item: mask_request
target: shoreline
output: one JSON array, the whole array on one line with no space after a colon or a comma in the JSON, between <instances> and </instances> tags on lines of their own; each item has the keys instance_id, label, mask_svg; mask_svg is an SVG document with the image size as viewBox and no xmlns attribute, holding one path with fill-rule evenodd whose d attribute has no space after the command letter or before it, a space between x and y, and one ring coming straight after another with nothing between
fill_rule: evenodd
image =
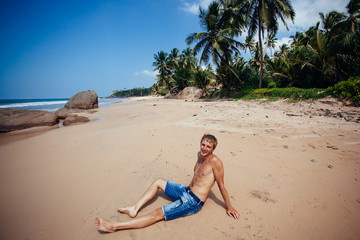
<instances>
[{"instance_id":1,"label":"shoreline","mask_svg":"<svg viewBox=\"0 0 360 240\"><path fill-rule=\"evenodd\" d=\"M344 108L351 112L353 109L358 111L352 111L357 113L358 123L360 123L360 108L358 107L348 105L344 105L344 103L336 99L332 98L325 98L320 100L312 101L299 101L295 103L300 104L307 104L311 106L314 102L318 103L324 102L320 107L315 108L313 115L317 116L334 117L343 117L337 110ZM58 128L65 127L60 123L53 126L46 126L34 127L26 129L13 131L4 133L0 133L0 146L39 135ZM136 101L156 100L162 99L165 101L169 101L169 99L164 99L163 97L149 96L143 97L129 97L125 98L125 100ZM91 117L95 111L97 112L100 108L96 109L93 109L86 112L80 112L76 115L84 116L88 117L92 121L100 120L103 118L101 116L96 118ZM177 99L174 101L180 101L201 102L205 103L210 102L231 102L236 100L213 100L211 101L199 99L191 100ZM287 113L288 116L298 117L307 115L311 118L310 111L304 114L305 110L301 111L303 112ZM267 100L260 99L258 100L244 101L240 100L245 104L250 103L260 104L268 102ZM278 100L286 105L290 105L292 104L285 99L283 100ZM122 101L111 103L110 105L104 106L106 107L123 102L124 98L120 98Z\"/></svg>"},{"instance_id":2,"label":"shoreline","mask_svg":"<svg viewBox=\"0 0 360 240\"><path fill-rule=\"evenodd\" d=\"M46 132L59 128L63 127L62 124L62 119L59 123L53 126L44 126L34 127L18 130L11 131L2 133L0 133L0 146L21 140L29 138L46 133ZM112 104L120 103L121 102L127 100L124 98L111 98L118 100L110 103L103 102L101 106L102 107L100 107L96 109L84 110L80 110L75 115L86 116L90 118L93 113L98 111L100 109L108 107ZM50 99L32 99L35 100L52 100ZM54 113L55 111L39 110ZM97 119L93 119L91 120L95 120ZM61 108L57 109L58 110Z\"/></svg>"},{"instance_id":3,"label":"shoreline","mask_svg":"<svg viewBox=\"0 0 360 240\"><path fill-rule=\"evenodd\" d=\"M104 239L164 239L173 238L202 239L208 238L221 239L225 237L229 239L358 239L360 232L357 226L360 221L360 168L360 125L337 116L331 117L324 113L344 111L357 113L360 109L344 107L330 99L311 103L307 102L288 103L284 101L270 102L246 101L188 101L147 97L135 98L103 108L90 115L91 119L102 119L83 124L58 128L36 136L0 146L0 194L5 197L0 199L0 210L3 214L0 223L3 227L0 238L9 239ZM202 210L194 216L168 221L163 221L144 229L120 231L106 236L98 233L93 223L95 216L115 221L125 221L127 217L116 212L117 207L126 206L134 203L154 179L161 177L186 185L190 182L199 146L199 141L203 133L213 133L220 142L214 153L223 161L225 172L225 183L233 205L240 214L240 221L235 221L226 215L222 198L218 188L214 186ZM160 193L156 200L139 211L139 217L170 202Z\"/></svg>"}]
</instances>

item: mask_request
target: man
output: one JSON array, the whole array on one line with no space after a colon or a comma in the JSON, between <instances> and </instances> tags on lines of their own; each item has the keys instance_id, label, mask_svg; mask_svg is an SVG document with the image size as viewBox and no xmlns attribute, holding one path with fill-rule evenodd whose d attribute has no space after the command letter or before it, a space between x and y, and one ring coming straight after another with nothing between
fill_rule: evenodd
<instances>
[{"instance_id":1,"label":"man","mask_svg":"<svg viewBox=\"0 0 360 240\"><path fill-rule=\"evenodd\" d=\"M111 222L97 217L94 222L98 230L104 232L113 232L117 230L135 228L143 228L163 219L168 220L194 214L200 211L209 194L211 189L216 181L225 203L227 214L237 220L241 217L238 212L232 207L228 193L224 185L224 170L222 161L213 153L217 145L217 139L212 135L204 135L201 140L200 145L200 150L198 154L198 159L195 165L193 179L188 187L159 178L155 180L139 201L132 206L118 209L119 212L126 214L135 219L129 221L121 222ZM143 206L157 195L159 188L167 195L176 201L157 209L151 213L141 217L135 218L138 212Z\"/></svg>"}]
</instances>

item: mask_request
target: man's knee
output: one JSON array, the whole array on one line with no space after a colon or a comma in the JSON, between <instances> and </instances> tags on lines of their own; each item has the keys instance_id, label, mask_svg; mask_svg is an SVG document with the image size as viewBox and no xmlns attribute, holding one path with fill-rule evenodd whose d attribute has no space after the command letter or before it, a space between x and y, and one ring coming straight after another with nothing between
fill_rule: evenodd
<instances>
[{"instance_id":1,"label":"man's knee","mask_svg":"<svg viewBox=\"0 0 360 240\"><path fill-rule=\"evenodd\" d=\"M156 186L164 191L166 186L166 180L163 178L157 178L154 182L154 183Z\"/></svg>"},{"instance_id":2,"label":"man's knee","mask_svg":"<svg viewBox=\"0 0 360 240\"><path fill-rule=\"evenodd\" d=\"M163 208L160 208L156 209L153 213L154 220L155 219L158 221L164 219L164 215L162 209Z\"/></svg>"}]
</instances>

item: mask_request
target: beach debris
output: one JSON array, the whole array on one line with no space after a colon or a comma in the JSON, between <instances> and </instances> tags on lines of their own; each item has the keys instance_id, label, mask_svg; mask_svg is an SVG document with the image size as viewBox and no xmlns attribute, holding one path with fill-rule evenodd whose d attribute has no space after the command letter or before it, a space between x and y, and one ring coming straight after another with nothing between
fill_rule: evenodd
<instances>
[{"instance_id":1,"label":"beach debris","mask_svg":"<svg viewBox=\"0 0 360 240\"><path fill-rule=\"evenodd\" d=\"M332 165L328 165L328 168L333 169L334 167Z\"/></svg>"},{"instance_id":2,"label":"beach debris","mask_svg":"<svg viewBox=\"0 0 360 240\"><path fill-rule=\"evenodd\" d=\"M301 116L301 115L289 113L290 114L285 114L288 116Z\"/></svg>"},{"instance_id":3,"label":"beach debris","mask_svg":"<svg viewBox=\"0 0 360 240\"><path fill-rule=\"evenodd\" d=\"M0 132L6 132L24 129L33 127L46 126L51 126L56 125L59 121L56 115L50 112L37 110L13 109L4 108L6 109L0 109Z\"/></svg>"},{"instance_id":4,"label":"beach debris","mask_svg":"<svg viewBox=\"0 0 360 240\"><path fill-rule=\"evenodd\" d=\"M98 96L93 90L89 90L87 91L83 91L78 93L70 98L70 100L65 104L65 108L69 108L88 109L98 108Z\"/></svg>"}]
</instances>

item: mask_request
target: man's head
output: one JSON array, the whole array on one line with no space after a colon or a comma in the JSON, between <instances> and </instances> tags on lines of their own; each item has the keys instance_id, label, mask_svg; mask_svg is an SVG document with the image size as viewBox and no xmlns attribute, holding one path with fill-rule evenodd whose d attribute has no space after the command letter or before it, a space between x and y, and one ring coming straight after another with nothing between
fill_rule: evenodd
<instances>
[{"instance_id":1,"label":"man's head","mask_svg":"<svg viewBox=\"0 0 360 240\"><path fill-rule=\"evenodd\" d=\"M204 134L204 135L201 139L200 144L205 140L209 142L213 145L213 149L214 151L216 147L218 142L217 141L216 137L210 134Z\"/></svg>"}]
</instances>

